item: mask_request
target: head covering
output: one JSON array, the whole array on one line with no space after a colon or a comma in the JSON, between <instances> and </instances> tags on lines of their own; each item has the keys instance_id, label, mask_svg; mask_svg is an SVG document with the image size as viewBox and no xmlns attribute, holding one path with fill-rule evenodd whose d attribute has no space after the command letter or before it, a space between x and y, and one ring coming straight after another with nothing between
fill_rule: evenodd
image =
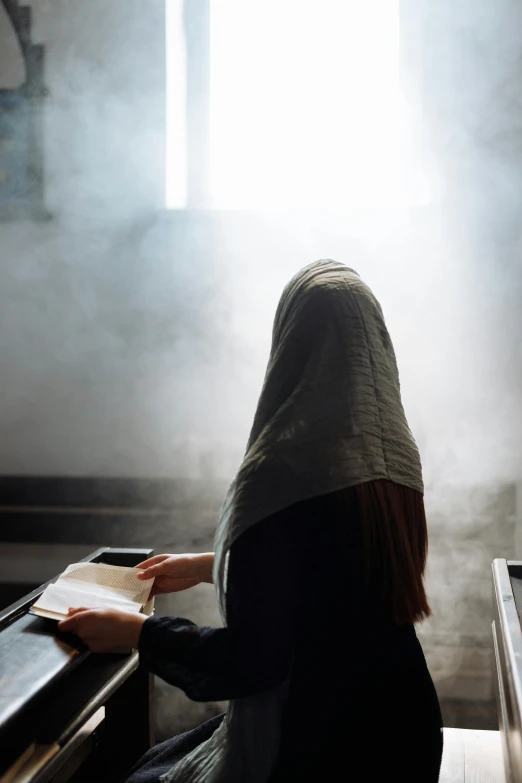
<instances>
[{"instance_id":1,"label":"head covering","mask_svg":"<svg viewBox=\"0 0 522 783\"><path fill-rule=\"evenodd\" d=\"M226 623L225 605L227 560L232 543L249 527L280 510L302 500L381 478L424 492L419 452L407 423L401 400L398 371L394 351L379 302L355 271L333 260L321 260L302 269L285 287L275 316L271 353L244 460L227 493L216 532L214 578L223 618ZM281 714L287 687L287 682L261 694L231 702L224 722L211 738L177 764L163 780L215 783L266 783L277 758Z\"/></svg>"}]
</instances>

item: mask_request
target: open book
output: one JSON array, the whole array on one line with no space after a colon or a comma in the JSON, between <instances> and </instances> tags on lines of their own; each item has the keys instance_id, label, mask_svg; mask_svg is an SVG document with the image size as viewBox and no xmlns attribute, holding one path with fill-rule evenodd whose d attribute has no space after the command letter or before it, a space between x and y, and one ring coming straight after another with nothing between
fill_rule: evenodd
<instances>
[{"instance_id":1,"label":"open book","mask_svg":"<svg viewBox=\"0 0 522 783\"><path fill-rule=\"evenodd\" d=\"M51 619L62 620L68 615L69 608L111 608L150 614L151 608L147 605L154 578L142 581L137 579L138 569L89 562L70 564L56 582L49 584L30 610L32 614Z\"/></svg>"}]
</instances>

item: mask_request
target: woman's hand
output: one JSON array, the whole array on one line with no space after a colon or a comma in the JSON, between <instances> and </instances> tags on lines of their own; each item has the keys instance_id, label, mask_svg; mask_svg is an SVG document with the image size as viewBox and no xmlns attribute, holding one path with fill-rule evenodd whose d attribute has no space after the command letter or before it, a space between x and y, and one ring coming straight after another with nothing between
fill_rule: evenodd
<instances>
[{"instance_id":1,"label":"woman's hand","mask_svg":"<svg viewBox=\"0 0 522 783\"><path fill-rule=\"evenodd\" d=\"M201 554L165 554L157 555L138 564L136 568L144 569L137 575L140 580L155 578L150 597L160 594L170 593L185 590L202 582L212 583L212 570L214 559L214 553L205 553Z\"/></svg>"},{"instance_id":2,"label":"woman's hand","mask_svg":"<svg viewBox=\"0 0 522 783\"><path fill-rule=\"evenodd\" d=\"M104 608L96 609L87 609L82 607L69 609L68 617L58 623L58 631L76 634L93 652L104 653L125 648L137 649L141 629L148 616L144 614Z\"/></svg>"}]
</instances>

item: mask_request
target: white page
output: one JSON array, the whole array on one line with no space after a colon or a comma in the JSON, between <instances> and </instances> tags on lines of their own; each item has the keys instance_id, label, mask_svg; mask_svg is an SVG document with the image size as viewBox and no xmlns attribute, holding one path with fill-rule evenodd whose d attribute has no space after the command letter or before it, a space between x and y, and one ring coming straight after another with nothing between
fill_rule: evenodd
<instances>
[{"instance_id":1,"label":"white page","mask_svg":"<svg viewBox=\"0 0 522 783\"><path fill-rule=\"evenodd\" d=\"M124 591L91 582L76 580L59 579L53 586L58 587L63 591L73 592L81 595L86 594L94 596L98 596L103 599L112 599L117 602L126 602L135 603L142 605L140 601L133 601L130 595L130 591Z\"/></svg>"},{"instance_id":2,"label":"white page","mask_svg":"<svg viewBox=\"0 0 522 783\"><path fill-rule=\"evenodd\" d=\"M49 615L62 615L66 616L70 607L103 608L112 608L139 612L142 606L147 602L154 579L143 581L137 579L138 569L94 563L77 563L69 566L55 583L48 586L32 608L36 612L49 613Z\"/></svg>"},{"instance_id":3,"label":"white page","mask_svg":"<svg viewBox=\"0 0 522 783\"><path fill-rule=\"evenodd\" d=\"M147 602L154 579L142 581L137 578L139 570L135 568L121 567L97 563L77 563L69 566L60 577L58 581L67 580L71 582L81 582L108 588L127 597L132 601L142 604Z\"/></svg>"},{"instance_id":4,"label":"white page","mask_svg":"<svg viewBox=\"0 0 522 783\"><path fill-rule=\"evenodd\" d=\"M116 595L103 595L87 592L74 586L57 582L48 586L33 607L35 610L42 609L50 612L67 615L69 608L112 608L130 611L139 612L142 605Z\"/></svg>"}]
</instances>

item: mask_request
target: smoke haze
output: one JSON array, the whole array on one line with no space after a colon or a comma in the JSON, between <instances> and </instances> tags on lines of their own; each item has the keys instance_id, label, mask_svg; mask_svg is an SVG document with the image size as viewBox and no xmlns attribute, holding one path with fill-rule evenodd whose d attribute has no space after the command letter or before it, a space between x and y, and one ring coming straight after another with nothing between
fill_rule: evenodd
<instances>
[{"instance_id":1,"label":"smoke haze","mask_svg":"<svg viewBox=\"0 0 522 783\"><path fill-rule=\"evenodd\" d=\"M520 211L522 206L521 8L514 0L442 0L425 4L417 40L413 100L423 107L418 128L432 184L432 200L428 206L410 209L339 212L164 212L165 45L163 0L41 0L33 3L33 41L45 45L47 97L43 104L44 188L49 220L5 222L0 225L0 365L2 369L0 470L2 474L230 480L242 456L268 357L272 320L283 285L299 268L318 258L332 257L356 269L380 299L396 350L406 411L423 458L431 536L429 586L436 617L423 631L427 653L442 693L490 702L488 621L491 558L516 556L520 509L516 488L521 476L522 280ZM5 16L0 16L0 79L4 88L19 85L22 71ZM210 593L202 592L175 605L214 619ZM203 545L210 541L213 515L192 500L193 526L202 525ZM195 537L182 530L179 549Z\"/></svg>"}]
</instances>

